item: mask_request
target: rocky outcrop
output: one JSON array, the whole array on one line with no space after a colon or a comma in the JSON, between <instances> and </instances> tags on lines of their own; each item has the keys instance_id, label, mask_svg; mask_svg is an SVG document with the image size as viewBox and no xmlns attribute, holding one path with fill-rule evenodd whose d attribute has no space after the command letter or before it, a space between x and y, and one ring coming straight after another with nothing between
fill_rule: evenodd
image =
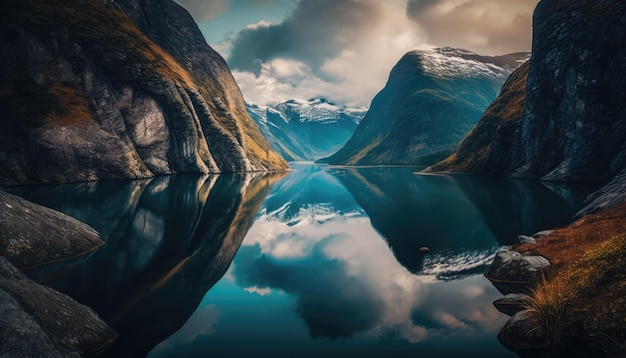
<instances>
[{"instance_id":1,"label":"rocky outcrop","mask_svg":"<svg viewBox=\"0 0 626 358\"><path fill-rule=\"evenodd\" d=\"M81 355L100 351L108 346L116 339L117 335L93 310L54 290L31 281L3 257L0 257L0 357L77 357Z\"/></svg>"},{"instance_id":2,"label":"rocky outcrop","mask_svg":"<svg viewBox=\"0 0 626 358\"><path fill-rule=\"evenodd\" d=\"M610 181L588 197L585 207L578 212L577 217L581 217L585 215L595 213L601 210L619 206L626 203L626 167Z\"/></svg>"},{"instance_id":3,"label":"rocky outcrop","mask_svg":"<svg viewBox=\"0 0 626 358\"><path fill-rule=\"evenodd\" d=\"M51 209L32 203L21 198L0 190L0 256L4 256L15 265L21 268L30 268L83 255L96 249L104 244L99 235L93 228L71 217Z\"/></svg>"},{"instance_id":4,"label":"rocky outcrop","mask_svg":"<svg viewBox=\"0 0 626 358\"><path fill-rule=\"evenodd\" d=\"M345 146L335 154L324 160L332 164L362 165L381 164L431 165L451 154L463 136L476 124L483 112L496 97L500 88L510 73L527 60L528 54L522 53L493 57L483 56L464 50L448 48L408 52L392 69L386 86L372 101L369 111Z\"/></svg>"},{"instance_id":5,"label":"rocky outcrop","mask_svg":"<svg viewBox=\"0 0 626 358\"><path fill-rule=\"evenodd\" d=\"M528 70L526 94L520 91L523 85L512 76L499 99L492 107L513 108L518 115L525 97L524 115L519 119L499 113L500 123L495 131L495 137L486 145L478 140L478 131L485 127L493 129L492 120L488 113L464 141L454 156L435 168L439 170L456 170L486 174L559 181L605 181L620 172L626 164L626 103L622 100L626 94L626 72L623 59L626 55L624 44L626 34L626 6L620 1L589 2L582 0L561 1L543 0L537 6L534 17L533 53ZM471 162L472 154L485 159L475 163ZM516 74L520 81L523 73Z\"/></svg>"},{"instance_id":6,"label":"rocky outcrop","mask_svg":"<svg viewBox=\"0 0 626 358\"><path fill-rule=\"evenodd\" d=\"M141 178L160 174L256 171L286 169L286 163L271 149L247 114L242 96L223 59L207 45L190 14L170 0L139 1L123 0L106 3L95 0L81 0L72 2L11 2L0 7L0 59L3 64L0 74L0 111L3 123L0 135L0 184L9 185L49 182L65 182L117 178Z\"/></svg>"},{"instance_id":7,"label":"rocky outcrop","mask_svg":"<svg viewBox=\"0 0 626 358\"><path fill-rule=\"evenodd\" d=\"M541 279L546 269L550 266L550 262L546 258L539 256L524 255L514 250L504 250L497 253L489 269L485 275L494 285L498 290L504 294L524 292L531 288L537 282Z\"/></svg>"}]
</instances>

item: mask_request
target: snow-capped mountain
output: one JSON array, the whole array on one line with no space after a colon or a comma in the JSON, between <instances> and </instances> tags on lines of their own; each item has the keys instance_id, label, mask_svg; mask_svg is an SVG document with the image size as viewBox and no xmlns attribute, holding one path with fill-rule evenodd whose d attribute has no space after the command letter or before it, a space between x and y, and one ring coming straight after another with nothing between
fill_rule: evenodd
<instances>
[{"instance_id":1,"label":"snow-capped mountain","mask_svg":"<svg viewBox=\"0 0 626 358\"><path fill-rule=\"evenodd\" d=\"M261 106L253 104L247 104L248 112L260 129L274 150L278 152L288 161L316 160L333 153L343 146L367 112L367 108L352 108L339 106L323 98L315 98L308 100L293 99L268 106Z\"/></svg>"},{"instance_id":2,"label":"snow-capped mountain","mask_svg":"<svg viewBox=\"0 0 626 358\"><path fill-rule=\"evenodd\" d=\"M447 47L428 50L414 51L411 53L421 57L421 61L420 66L424 73L432 76L446 78L459 78L468 79L472 78L483 79L488 78L506 80L512 71L524 63L530 58L530 54L524 52L495 57L479 55L470 51Z\"/></svg>"},{"instance_id":3,"label":"snow-capped mountain","mask_svg":"<svg viewBox=\"0 0 626 358\"><path fill-rule=\"evenodd\" d=\"M411 51L404 55L391 71L387 84L372 101L369 111L344 147L328 158L321 160L332 164L365 165L393 164L402 165L431 165L451 154L461 140L477 122L485 110L496 97L502 85L511 73L529 58L529 53L517 53L500 56L484 56L465 50L446 47L436 49Z\"/></svg>"}]
</instances>

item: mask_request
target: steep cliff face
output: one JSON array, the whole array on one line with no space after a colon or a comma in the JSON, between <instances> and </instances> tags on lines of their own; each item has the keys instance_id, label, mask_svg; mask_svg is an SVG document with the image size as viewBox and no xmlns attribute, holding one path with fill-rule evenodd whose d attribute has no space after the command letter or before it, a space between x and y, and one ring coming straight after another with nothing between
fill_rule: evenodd
<instances>
[{"instance_id":1,"label":"steep cliff face","mask_svg":"<svg viewBox=\"0 0 626 358\"><path fill-rule=\"evenodd\" d=\"M0 59L3 64L0 74L0 111L3 123L0 135L0 183L7 185L120 178L138 178L161 174L247 171L285 169L287 164L270 149L246 113L242 96L223 59L207 45L189 14L170 0L101 2L96 0L63 1L55 0L46 2L26 1L11 1L0 6Z\"/></svg>"},{"instance_id":2,"label":"steep cliff face","mask_svg":"<svg viewBox=\"0 0 626 358\"><path fill-rule=\"evenodd\" d=\"M529 54L521 53L495 57L483 56L461 49L442 48L433 50L408 52L395 66L384 89L375 96L367 114L344 147L327 160L332 164L364 165L375 164L394 164L431 165L451 154L460 140L476 123L483 112L496 97L500 88L510 73L523 63Z\"/></svg>"},{"instance_id":3,"label":"steep cliff face","mask_svg":"<svg viewBox=\"0 0 626 358\"><path fill-rule=\"evenodd\" d=\"M486 113L478 125L463 142L454 156L434 168L440 170L458 170L487 174L560 181L601 181L609 179L625 167L626 161L626 104L623 100L626 94L626 68L623 61L626 56L626 48L622 45L626 39L626 6L620 1L589 2L581 0L564 1L542 1L538 4L534 16L533 54L529 64L526 94L521 91L513 76L492 108L517 108L515 117L503 113L494 113L502 120L495 132L495 136L488 145L480 144L477 135L485 126L491 127L493 113ZM518 119L514 118L519 114L525 96L525 113ZM483 160L472 162L472 156L480 156Z\"/></svg>"}]
</instances>

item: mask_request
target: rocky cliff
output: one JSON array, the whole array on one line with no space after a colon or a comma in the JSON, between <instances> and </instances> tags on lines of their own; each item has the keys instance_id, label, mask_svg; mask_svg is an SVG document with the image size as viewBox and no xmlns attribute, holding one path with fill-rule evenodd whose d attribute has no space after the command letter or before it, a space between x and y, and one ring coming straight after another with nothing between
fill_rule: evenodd
<instances>
[{"instance_id":1,"label":"rocky cliff","mask_svg":"<svg viewBox=\"0 0 626 358\"><path fill-rule=\"evenodd\" d=\"M63 1L7 1L0 8L0 59L3 64L0 74L0 112L3 123L0 135L0 184L8 185L120 178L141 178L160 174L253 171L285 169L287 164L271 149L247 114L240 91L223 59L207 45L190 14L170 0L118 0L106 2L95 0Z\"/></svg>"},{"instance_id":2,"label":"rocky cliff","mask_svg":"<svg viewBox=\"0 0 626 358\"><path fill-rule=\"evenodd\" d=\"M602 181L610 179L624 168L626 163L626 102L622 101L626 93L626 72L623 60L626 56L626 50L623 45L626 35L626 6L620 1L591 2L580 0L564 1L543 1L538 4L534 16L533 54L528 68L527 83L523 84L526 68L522 68L509 79L500 96L469 135L465 138L453 156L435 166L434 170L449 170L559 181ZM611 198L606 197L599 202L609 203ZM619 183L611 191L619 190Z\"/></svg>"},{"instance_id":3,"label":"rocky cliff","mask_svg":"<svg viewBox=\"0 0 626 358\"><path fill-rule=\"evenodd\" d=\"M461 139L476 123L483 112L495 98L508 75L524 62L529 54L521 53L495 57L483 56L461 49L442 48L431 50L408 52L392 70L385 88L373 99L369 111L353 135L343 148L326 160L332 164L365 165L376 164L431 165L452 153Z\"/></svg>"},{"instance_id":4,"label":"rocky cliff","mask_svg":"<svg viewBox=\"0 0 626 358\"><path fill-rule=\"evenodd\" d=\"M305 101L294 99L285 101L264 107L256 105L248 105L248 111L273 149L289 161L297 161L316 160L327 156L342 148L354 132L357 126L367 112L366 108L351 108L341 107L323 98L316 98Z\"/></svg>"}]
</instances>

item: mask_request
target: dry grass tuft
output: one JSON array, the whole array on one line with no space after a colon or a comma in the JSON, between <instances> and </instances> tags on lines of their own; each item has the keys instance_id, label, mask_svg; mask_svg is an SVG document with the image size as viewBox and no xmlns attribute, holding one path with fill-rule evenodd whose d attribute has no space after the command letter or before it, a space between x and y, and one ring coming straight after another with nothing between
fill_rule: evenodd
<instances>
[{"instance_id":1,"label":"dry grass tuft","mask_svg":"<svg viewBox=\"0 0 626 358\"><path fill-rule=\"evenodd\" d=\"M528 311L529 317L541 334L550 343L555 346L559 345L563 342L566 331L568 311L568 295L563 285L557 280L548 280L544 278L538 283L533 288L524 304L524 308Z\"/></svg>"}]
</instances>

